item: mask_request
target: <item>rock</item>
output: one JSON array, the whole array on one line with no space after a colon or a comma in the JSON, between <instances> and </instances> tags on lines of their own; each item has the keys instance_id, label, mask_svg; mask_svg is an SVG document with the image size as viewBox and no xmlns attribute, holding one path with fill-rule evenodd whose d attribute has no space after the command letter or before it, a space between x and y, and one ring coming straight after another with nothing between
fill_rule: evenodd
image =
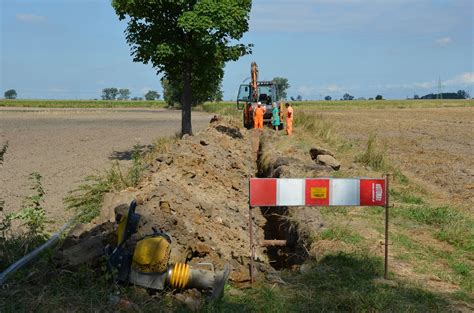
<instances>
[{"instance_id":1,"label":"rock","mask_svg":"<svg viewBox=\"0 0 474 313\"><path fill-rule=\"evenodd\" d=\"M219 121L221 119L216 115L215 115L211 118L210 123L214 123Z\"/></svg>"},{"instance_id":2,"label":"rock","mask_svg":"<svg viewBox=\"0 0 474 313\"><path fill-rule=\"evenodd\" d=\"M317 160L318 163L321 164L329 166L335 170L339 170L340 168L340 162L330 155L318 155L316 160Z\"/></svg>"},{"instance_id":3,"label":"rock","mask_svg":"<svg viewBox=\"0 0 474 313\"><path fill-rule=\"evenodd\" d=\"M104 199L102 207L98 219L95 220L95 224L99 225L108 222L115 222L115 215L118 210L122 212L126 212L130 204L137 196L138 192L134 191L123 191L116 193L107 193L104 195Z\"/></svg>"},{"instance_id":4,"label":"rock","mask_svg":"<svg viewBox=\"0 0 474 313\"><path fill-rule=\"evenodd\" d=\"M208 142L204 140L200 140L200 144L204 146L206 146L210 144Z\"/></svg>"},{"instance_id":5,"label":"rock","mask_svg":"<svg viewBox=\"0 0 474 313\"><path fill-rule=\"evenodd\" d=\"M334 154L328 150L325 149L320 147L315 147L310 149L310 155L312 160L316 160L319 155L329 155L333 157L334 157Z\"/></svg>"},{"instance_id":6,"label":"rock","mask_svg":"<svg viewBox=\"0 0 474 313\"><path fill-rule=\"evenodd\" d=\"M81 241L77 244L65 250L60 254L61 262L69 266L76 266L81 264L90 262L100 256L104 253L104 246L102 242L103 239L102 236L95 236Z\"/></svg>"},{"instance_id":7,"label":"rock","mask_svg":"<svg viewBox=\"0 0 474 313\"><path fill-rule=\"evenodd\" d=\"M177 294L175 295L175 299L186 306L190 311L195 312L199 311L202 305L201 298L201 293L196 289L187 289L189 290L185 290L183 293Z\"/></svg>"}]
</instances>

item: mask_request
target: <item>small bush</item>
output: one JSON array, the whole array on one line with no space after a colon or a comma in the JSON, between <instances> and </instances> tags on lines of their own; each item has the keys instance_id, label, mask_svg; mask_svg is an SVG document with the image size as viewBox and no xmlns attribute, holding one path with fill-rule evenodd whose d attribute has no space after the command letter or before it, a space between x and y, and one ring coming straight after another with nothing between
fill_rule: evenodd
<instances>
[{"instance_id":1,"label":"small bush","mask_svg":"<svg viewBox=\"0 0 474 313\"><path fill-rule=\"evenodd\" d=\"M38 172L34 172L30 174L29 179L33 182L31 188L35 193L31 195L26 198L20 211L9 216L10 219L18 219L24 222L24 224L28 227L30 234L39 234L43 233L46 220L46 213L42 205L44 198L45 193L41 181L42 177Z\"/></svg>"},{"instance_id":2,"label":"small bush","mask_svg":"<svg viewBox=\"0 0 474 313\"><path fill-rule=\"evenodd\" d=\"M370 167L375 170L383 170L387 169L388 165L386 158L386 148L380 148L377 144L376 139L376 135L372 134L369 137L367 144L367 148L365 152L357 157L356 161L360 163Z\"/></svg>"}]
</instances>

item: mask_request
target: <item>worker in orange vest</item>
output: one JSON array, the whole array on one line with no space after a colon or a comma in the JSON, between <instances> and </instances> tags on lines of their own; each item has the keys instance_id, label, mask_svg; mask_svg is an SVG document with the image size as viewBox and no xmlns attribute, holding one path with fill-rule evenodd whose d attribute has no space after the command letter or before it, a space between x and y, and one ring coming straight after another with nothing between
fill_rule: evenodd
<instances>
[{"instance_id":1,"label":"worker in orange vest","mask_svg":"<svg viewBox=\"0 0 474 313\"><path fill-rule=\"evenodd\" d=\"M260 101L257 105L257 107L254 112L254 128L259 129L263 129L263 119L265 111L266 110L261 107L261 105Z\"/></svg>"},{"instance_id":2,"label":"worker in orange vest","mask_svg":"<svg viewBox=\"0 0 474 313\"><path fill-rule=\"evenodd\" d=\"M289 103L287 103L285 104L286 110L286 131L287 135L291 135L292 134L293 124L293 109Z\"/></svg>"}]
</instances>

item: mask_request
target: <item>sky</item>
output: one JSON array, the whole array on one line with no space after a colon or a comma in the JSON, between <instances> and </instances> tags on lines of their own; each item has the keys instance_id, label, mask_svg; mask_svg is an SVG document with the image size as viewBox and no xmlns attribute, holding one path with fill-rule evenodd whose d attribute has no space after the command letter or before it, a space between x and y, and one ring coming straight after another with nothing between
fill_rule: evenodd
<instances>
[{"instance_id":1,"label":"sky","mask_svg":"<svg viewBox=\"0 0 474 313\"><path fill-rule=\"evenodd\" d=\"M287 97L300 95L305 99L321 99L328 95L340 99L346 92L356 97L375 97L378 93L389 99L399 99L438 92L440 83L443 93L464 89L474 96L474 0L254 0L250 17L250 29L240 42L254 44L253 53L233 62L227 63L223 82L224 100L235 100L239 86L249 75L251 61L257 61L261 80L270 80L276 76L288 78L290 85ZM101 90L107 87L128 88L133 96L142 96L149 90L156 90L161 94L160 78L150 64L133 63L124 33L126 21L119 21L108 0L0 0L0 92L14 88L20 98L63 99L89 99L100 98Z\"/></svg>"}]
</instances>

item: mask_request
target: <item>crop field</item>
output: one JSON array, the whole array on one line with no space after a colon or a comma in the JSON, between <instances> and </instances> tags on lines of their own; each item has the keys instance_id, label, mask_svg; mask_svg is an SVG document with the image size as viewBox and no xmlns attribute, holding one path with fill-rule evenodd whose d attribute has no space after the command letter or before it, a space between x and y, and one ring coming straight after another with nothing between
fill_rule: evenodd
<instances>
[{"instance_id":1,"label":"crop field","mask_svg":"<svg viewBox=\"0 0 474 313\"><path fill-rule=\"evenodd\" d=\"M112 101L106 100L32 100L18 99L12 100L0 99L0 107L27 107L50 108L164 108L166 105L164 101L130 101L116 100Z\"/></svg>"}]
</instances>

